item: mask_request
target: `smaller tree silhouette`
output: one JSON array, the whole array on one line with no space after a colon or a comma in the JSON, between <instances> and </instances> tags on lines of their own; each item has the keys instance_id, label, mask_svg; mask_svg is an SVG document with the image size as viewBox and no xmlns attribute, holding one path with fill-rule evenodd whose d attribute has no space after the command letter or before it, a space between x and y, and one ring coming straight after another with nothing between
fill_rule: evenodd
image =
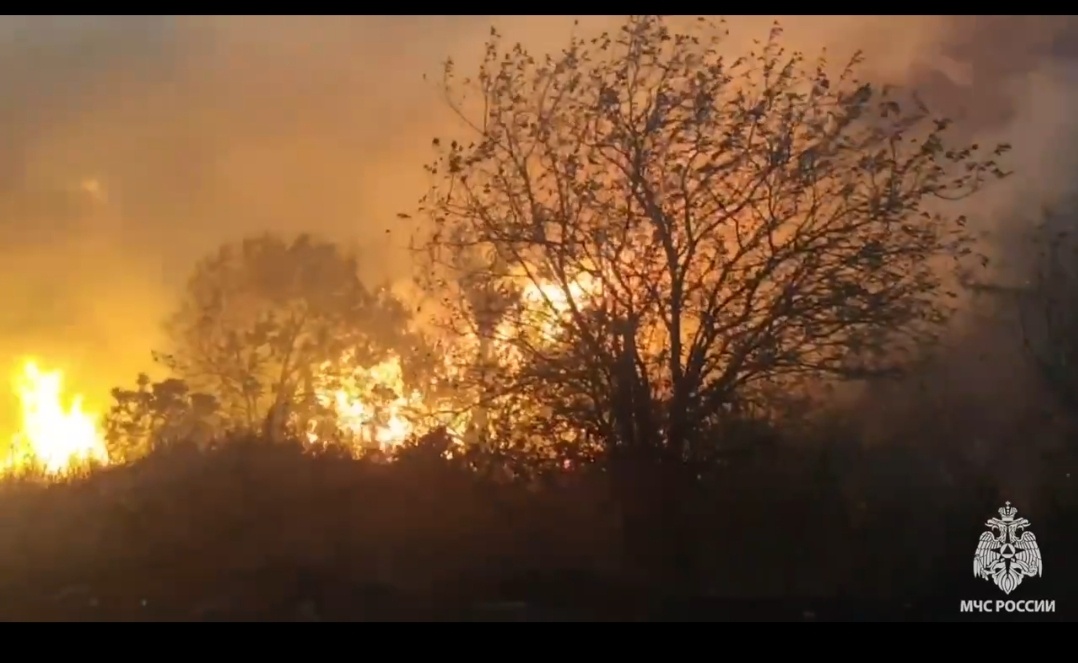
<instances>
[{"instance_id":1,"label":"smaller tree silhouette","mask_svg":"<svg viewBox=\"0 0 1078 663\"><path fill-rule=\"evenodd\" d=\"M275 434L283 430L291 415L311 404L314 380L322 365L336 365L346 354L355 365L370 366L384 359L391 351L400 353L406 362L422 351L417 338L410 334L408 310L385 288L370 290L360 281L356 257L335 244L304 235L289 240L267 234L224 246L196 266L179 309L166 323L172 346L155 357L192 388L214 395L229 426Z\"/></svg>"},{"instance_id":2,"label":"smaller tree silhouette","mask_svg":"<svg viewBox=\"0 0 1078 663\"><path fill-rule=\"evenodd\" d=\"M220 430L217 401L212 395L192 393L184 382L173 378L153 383L146 374L139 374L134 389L113 388L112 393L113 403L105 417L105 437L110 460L114 462L128 462L144 456L159 447L180 442L207 445Z\"/></svg>"},{"instance_id":3,"label":"smaller tree silhouette","mask_svg":"<svg viewBox=\"0 0 1078 663\"><path fill-rule=\"evenodd\" d=\"M1033 232L1033 245L1036 251L1026 284L1011 291L1017 295L1024 348L1052 397L1056 408L1067 417L1071 425L1078 425L1078 241L1068 227L1071 218L1048 214Z\"/></svg>"}]
</instances>

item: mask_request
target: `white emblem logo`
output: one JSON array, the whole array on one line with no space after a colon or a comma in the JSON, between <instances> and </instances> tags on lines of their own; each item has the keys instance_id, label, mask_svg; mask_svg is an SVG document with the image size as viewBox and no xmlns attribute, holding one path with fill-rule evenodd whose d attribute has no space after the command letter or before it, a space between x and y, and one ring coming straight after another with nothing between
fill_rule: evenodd
<instances>
[{"instance_id":1,"label":"white emblem logo","mask_svg":"<svg viewBox=\"0 0 1078 663\"><path fill-rule=\"evenodd\" d=\"M1031 523L1026 518L1015 518L1018 511L1007 502L999 511L1001 518L991 518L985 524L991 529L981 534L974 557L973 568L975 577L993 580L997 586L1006 594L1010 594L1022 581L1025 577L1042 576L1043 566L1040 550L1033 533L1027 529ZM1024 530L1020 535L1018 530Z\"/></svg>"}]
</instances>

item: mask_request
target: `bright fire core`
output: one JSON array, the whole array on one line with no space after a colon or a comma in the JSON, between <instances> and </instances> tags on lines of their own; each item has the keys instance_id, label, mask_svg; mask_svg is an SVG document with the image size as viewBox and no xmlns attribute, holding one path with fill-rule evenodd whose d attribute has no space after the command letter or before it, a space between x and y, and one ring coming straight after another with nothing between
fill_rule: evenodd
<instances>
[{"instance_id":1,"label":"bright fire core","mask_svg":"<svg viewBox=\"0 0 1078 663\"><path fill-rule=\"evenodd\" d=\"M324 363L313 385L319 406L333 411L335 430L363 448L377 447L386 450L397 446L435 425L455 432L467 429L467 421L452 413L453 403L425 402L422 390L406 386L399 357L394 355L372 366L356 366L349 354L337 361ZM35 360L24 360L11 381L19 404L19 425L6 455L0 452L0 474L34 469L56 477L72 469L109 462L99 413L85 410L82 395L65 393L64 374L59 370L44 370ZM527 328L544 340L557 339L573 302L582 307L598 293L598 287L584 280L571 282L566 288L530 283L521 292L522 315L501 321L495 344L499 361L511 365L518 360L507 341ZM319 442L323 431L311 425L306 432L309 443Z\"/></svg>"},{"instance_id":2,"label":"bright fire core","mask_svg":"<svg viewBox=\"0 0 1078 663\"><path fill-rule=\"evenodd\" d=\"M19 470L29 467L38 467L49 475L60 474L72 467L91 462L106 462L107 454L103 437L95 416L84 411L82 396L77 394L65 400L62 371L42 371L33 360L26 360L15 375L13 386L20 405L20 426L12 441L11 452L6 464L9 469Z\"/></svg>"}]
</instances>

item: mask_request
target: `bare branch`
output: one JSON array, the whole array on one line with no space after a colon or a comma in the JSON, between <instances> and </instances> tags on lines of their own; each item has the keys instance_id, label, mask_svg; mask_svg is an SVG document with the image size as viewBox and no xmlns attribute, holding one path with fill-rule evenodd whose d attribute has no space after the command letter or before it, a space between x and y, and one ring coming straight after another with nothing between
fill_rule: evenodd
<instances>
[{"instance_id":1,"label":"bare branch","mask_svg":"<svg viewBox=\"0 0 1078 663\"><path fill-rule=\"evenodd\" d=\"M602 413L633 408L634 427L646 418L660 429L642 432L684 449L686 437L755 389L828 377L853 378L896 371L935 334L950 312L940 292L945 276L933 267L938 258L969 254L971 238L949 203L973 194L990 178L1006 176L996 161L1006 145L983 157L977 146L948 146L948 122L931 117L922 104L856 79L857 56L834 78L822 58L815 62L783 48L778 25L759 49L732 61L723 56L724 26L700 20L691 31L676 33L659 17L633 17L617 32L585 40L575 37L561 53L538 58L519 45L505 49L494 35L473 86L482 91L483 116L471 119L474 144L449 143L428 168L438 182L422 203L438 230L425 247L440 269L460 274L464 263L487 266L442 281L443 286L522 295L502 300L498 343L515 353L514 369L498 374L502 393L527 393L546 406L545 417L614 432ZM452 309L458 319L475 316L475 297L469 306Z\"/></svg>"}]
</instances>

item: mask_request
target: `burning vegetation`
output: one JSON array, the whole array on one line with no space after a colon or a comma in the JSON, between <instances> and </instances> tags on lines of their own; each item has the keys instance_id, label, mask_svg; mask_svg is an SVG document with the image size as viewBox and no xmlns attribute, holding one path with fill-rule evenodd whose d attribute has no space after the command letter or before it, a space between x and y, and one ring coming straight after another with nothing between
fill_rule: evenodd
<instances>
[{"instance_id":1,"label":"burning vegetation","mask_svg":"<svg viewBox=\"0 0 1078 663\"><path fill-rule=\"evenodd\" d=\"M59 370L42 370L36 361L29 359L22 362L12 382L20 407L18 432L13 436L8 454L3 463L5 471L17 473L32 470L39 470L50 476L60 475L73 468L107 462L107 452L97 413L84 412L82 395L76 394L69 396L65 394L63 373Z\"/></svg>"},{"instance_id":2,"label":"burning vegetation","mask_svg":"<svg viewBox=\"0 0 1078 663\"><path fill-rule=\"evenodd\" d=\"M475 578L552 563L592 565L676 587L741 588L820 595L822 585L873 592L892 583L932 585L897 542L932 540L951 547L950 514L933 521L942 504L967 519L986 482L958 460L907 470L908 449L873 450L819 401L832 385L854 382L874 388L931 360L955 313L951 286L975 283L983 263L962 202L1003 176L1007 147L966 144L914 94L861 80L859 56L841 65L783 49L780 28L739 58L725 56L725 26L704 19L689 26L650 15L540 57L493 34L477 72L467 80L445 67L446 101L462 122L462 136L433 140L429 190L409 216L423 219L412 246L418 296L364 277L364 253L317 235L256 234L219 247L194 265L152 358L158 373L113 389L108 407L91 407L47 357L21 362L12 378L21 413L1 470L55 480L79 474L67 487L28 485L42 501L73 494L63 527L27 515L12 550L48 584L60 558L107 579L142 563L139 612L152 592L185 592L189 574L214 591L254 568L248 590L264 605L263 588L320 564L341 572L323 584L337 591L346 575L466 595ZM1019 299L1026 344L1062 413L1075 412L1073 271L1054 250L1042 274L1005 294ZM185 570L184 581L163 589L160 570L166 562ZM887 493L898 475L913 494ZM863 569L853 554L891 565ZM584 583L563 582L575 603ZM83 186L103 202L103 188Z\"/></svg>"},{"instance_id":3,"label":"burning vegetation","mask_svg":"<svg viewBox=\"0 0 1078 663\"><path fill-rule=\"evenodd\" d=\"M77 400L61 405L60 376L27 364L17 387L25 409L12 466L36 460L53 473L73 462L122 462L182 438L208 444L225 431L260 431L267 435L388 452L433 429L444 429L460 441L537 449L590 441L597 449L648 448L681 461L710 459L715 432L750 412L777 413L776 393L807 394L806 385L892 374L927 351L952 312L943 293L951 278L936 267L950 257L961 269L974 241L955 203L1004 173L995 160L1006 151L951 143L947 125L916 100L857 79L858 57L842 68L783 49L779 27L759 49L733 61L722 55L723 26L703 20L681 34L656 17L635 17L618 31L586 40L574 37L560 54L536 58L519 46L505 49L495 33L475 79L459 81L446 66L446 99L472 133L470 141L435 141L436 158L427 168L435 184L420 203L430 231L417 238L417 264L424 296L440 304L421 321L412 313L417 304L360 281L360 256L315 237L258 236L225 246L196 265L179 307L167 322L169 344L154 356L170 376L160 383L141 375L134 389L114 389L114 403L100 427Z\"/></svg>"},{"instance_id":4,"label":"burning vegetation","mask_svg":"<svg viewBox=\"0 0 1078 663\"><path fill-rule=\"evenodd\" d=\"M309 445L342 444L358 453L374 450L388 453L434 429L444 429L457 441L476 426L464 404L438 392L438 384L451 386L482 343L474 333L453 344L439 362L430 362L431 354L424 355L426 385L408 384L401 356L391 349L378 361L364 363L356 350L345 350L340 356L313 364L303 371L305 393L295 402L289 404L287 416L273 423L300 433ZM221 419L219 397L191 393L186 384L171 380L153 384L143 375L136 391L113 390L117 403L108 417L84 410L81 394L66 394L62 370L42 371L35 360L25 359L12 382L21 407L19 432L13 437L6 467L9 473L37 469L49 476L61 476L78 469L138 458L118 448L126 444L149 451L144 438L175 438L179 431L169 429L185 417L213 421L220 431L242 429L242 424ZM553 284L529 284L519 291L517 323L503 319L492 338L498 364L504 371L519 367L524 360L509 341L530 332L534 342L550 344L563 332L564 319L571 307L564 291ZM588 297L583 288L574 284L568 290L577 306L583 306ZM117 447L110 458L107 439ZM191 434L190 421L179 430Z\"/></svg>"}]
</instances>

